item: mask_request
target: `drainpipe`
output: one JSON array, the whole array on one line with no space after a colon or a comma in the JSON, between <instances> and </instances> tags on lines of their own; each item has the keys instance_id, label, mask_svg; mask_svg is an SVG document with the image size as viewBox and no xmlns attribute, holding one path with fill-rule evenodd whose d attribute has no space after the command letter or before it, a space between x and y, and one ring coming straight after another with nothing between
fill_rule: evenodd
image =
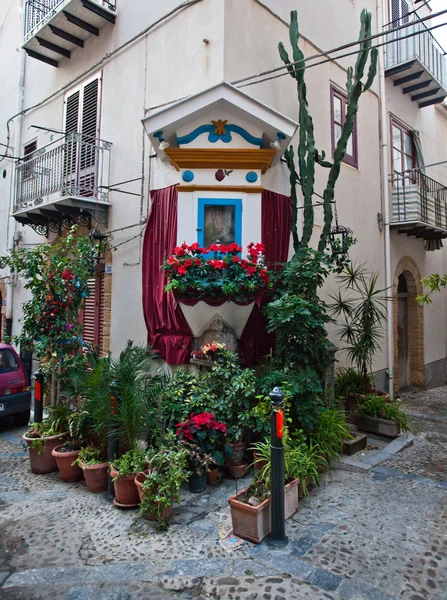
<instances>
[{"instance_id":1,"label":"drainpipe","mask_svg":"<svg viewBox=\"0 0 447 600\"><path fill-rule=\"evenodd\" d=\"M393 398L394 390L394 352L393 329L393 311L392 288L391 261L390 238L390 199L388 174L389 148L388 117L387 110L385 81L384 58L384 47L380 47L379 52L379 86L380 108L381 132L382 192L384 220L385 276L385 280L387 292L386 311L387 309L387 327L386 336L387 344L388 382L390 398ZM377 0L377 21L379 30L383 26L384 22L383 0Z\"/></svg>"},{"instance_id":2,"label":"drainpipe","mask_svg":"<svg viewBox=\"0 0 447 600\"><path fill-rule=\"evenodd\" d=\"M22 48L20 51L20 60L19 77L17 97L17 113L21 113L24 107L25 68L26 64L26 53ZM14 282L12 276L7 287L6 327L6 334L11 337L12 331L13 310L14 296ZM7 238L7 248L12 249L14 246L14 235L16 228L16 223L14 218L10 216L12 214L15 196L15 173L12 180L13 182L13 188L11 191L11 202L10 206L9 223ZM22 148L22 125L23 115L19 114L16 120L15 126L14 147L14 152L15 156L20 156ZM23 4L22 6L22 23L23 21Z\"/></svg>"}]
</instances>

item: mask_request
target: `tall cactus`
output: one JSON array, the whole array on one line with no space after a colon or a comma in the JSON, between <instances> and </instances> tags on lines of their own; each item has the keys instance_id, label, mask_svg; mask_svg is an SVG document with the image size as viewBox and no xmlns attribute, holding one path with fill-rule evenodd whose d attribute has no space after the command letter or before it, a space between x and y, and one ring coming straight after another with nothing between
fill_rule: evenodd
<instances>
[{"instance_id":1,"label":"tall cactus","mask_svg":"<svg viewBox=\"0 0 447 600\"><path fill-rule=\"evenodd\" d=\"M299 115L298 174L295 169L294 152L292 146L286 151L285 157L290 173L292 204L292 223L291 228L295 253L302 247L308 246L313 231L314 219L313 201L316 164L330 169L326 186L323 195L324 224L318 246L319 251L325 250L333 219L332 205L335 193L335 185L339 177L341 164L345 154L348 141L353 132L355 115L358 109L360 96L371 87L377 71L378 49L371 49L371 28L372 18L371 13L364 9L361 14L361 25L359 39L360 49L355 68L348 68L347 91L348 101L345 121L340 138L337 142L332 163L325 160L325 152L319 153L315 146L314 129L313 121L309 111L305 78L305 67L298 62L304 60L304 55L298 46L299 34L297 11L291 11L290 31L289 35L293 53L293 62L299 65L293 65L283 44L279 43L279 53L290 74L297 82ZM304 221L301 241L299 238L297 224L298 204L296 187L299 183L303 197ZM362 81L369 56L370 64L366 83Z\"/></svg>"}]
</instances>

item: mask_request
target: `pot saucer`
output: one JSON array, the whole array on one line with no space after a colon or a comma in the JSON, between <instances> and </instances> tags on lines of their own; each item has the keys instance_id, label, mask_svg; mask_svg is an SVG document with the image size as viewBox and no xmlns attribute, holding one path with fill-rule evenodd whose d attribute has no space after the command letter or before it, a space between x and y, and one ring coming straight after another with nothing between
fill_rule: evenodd
<instances>
[{"instance_id":1,"label":"pot saucer","mask_svg":"<svg viewBox=\"0 0 447 600\"><path fill-rule=\"evenodd\" d=\"M134 504L124 504L117 502L116 498L113 499L113 504L118 508L121 510L133 509L138 507L139 505L138 503Z\"/></svg>"}]
</instances>

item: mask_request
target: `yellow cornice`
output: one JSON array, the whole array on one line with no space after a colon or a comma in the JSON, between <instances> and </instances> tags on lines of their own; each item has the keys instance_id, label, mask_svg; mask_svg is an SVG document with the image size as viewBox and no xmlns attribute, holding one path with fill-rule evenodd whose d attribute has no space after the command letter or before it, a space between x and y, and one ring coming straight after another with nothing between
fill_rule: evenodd
<instances>
[{"instance_id":1,"label":"yellow cornice","mask_svg":"<svg viewBox=\"0 0 447 600\"><path fill-rule=\"evenodd\" d=\"M164 151L172 165L178 170L182 168L223 169L239 169L260 170L264 174L271 165L276 152L274 149L265 149L203 148L168 148Z\"/></svg>"}]
</instances>

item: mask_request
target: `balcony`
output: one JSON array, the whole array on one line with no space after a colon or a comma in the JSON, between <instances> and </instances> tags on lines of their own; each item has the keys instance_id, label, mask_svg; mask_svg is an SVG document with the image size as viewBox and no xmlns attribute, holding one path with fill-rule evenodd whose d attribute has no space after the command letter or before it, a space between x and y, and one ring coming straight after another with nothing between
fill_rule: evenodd
<instances>
[{"instance_id":1,"label":"balcony","mask_svg":"<svg viewBox=\"0 0 447 600\"><path fill-rule=\"evenodd\" d=\"M420 108L442 102L447 95L447 65L445 52L433 36L424 23L415 23L404 29L395 32L393 28L411 22L411 18L417 20L417 15L410 15L385 27L389 32L385 39L388 43L385 47L385 75L394 82L394 86L401 86L403 94L408 94L413 102L417 102ZM402 39L411 34L416 34L411 37Z\"/></svg>"},{"instance_id":2,"label":"balcony","mask_svg":"<svg viewBox=\"0 0 447 600\"><path fill-rule=\"evenodd\" d=\"M107 23L115 24L116 14L116 0L25 0L23 42L22 46L30 57L35 58L55 67L59 67L59 61L64 58L70 58L72 50L78 47L84 47L84 41L93 35L98 36L100 28Z\"/></svg>"},{"instance_id":3,"label":"balcony","mask_svg":"<svg viewBox=\"0 0 447 600\"><path fill-rule=\"evenodd\" d=\"M440 247L439 240L447 238L447 216L446 212L447 196L447 188L443 185L419 171L414 169L400 173L394 173L391 178L392 190L392 209L391 228L402 234L427 240L426 249L436 249Z\"/></svg>"},{"instance_id":4,"label":"balcony","mask_svg":"<svg viewBox=\"0 0 447 600\"><path fill-rule=\"evenodd\" d=\"M38 234L48 236L49 232L60 234L63 227L69 230L74 223L90 228L93 223L108 224L110 168L110 159L111 143L78 133L69 133L62 138L42 148L20 160L16 168L15 179L15 193L13 215L17 222L31 226Z\"/></svg>"}]
</instances>

